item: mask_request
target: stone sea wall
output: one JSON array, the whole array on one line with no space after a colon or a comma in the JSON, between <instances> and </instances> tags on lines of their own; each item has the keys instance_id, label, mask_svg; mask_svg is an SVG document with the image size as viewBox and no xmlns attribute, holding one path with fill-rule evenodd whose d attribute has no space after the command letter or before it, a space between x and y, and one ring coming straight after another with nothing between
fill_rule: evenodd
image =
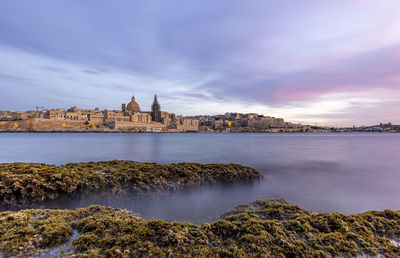
<instances>
[{"instance_id":1,"label":"stone sea wall","mask_svg":"<svg viewBox=\"0 0 400 258\"><path fill-rule=\"evenodd\" d=\"M154 128L165 129L168 127L164 124L160 123L144 123L134 122L136 123L131 122L117 121L111 121L113 122L108 122L107 125L109 127L112 129L123 130L127 130L137 128Z\"/></svg>"},{"instance_id":2,"label":"stone sea wall","mask_svg":"<svg viewBox=\"0 0 400 258\"><path fill-rule=\"evenodd\" d=\"M64 130L85 129L89 129L97 126L102 124L102 122L93 122L87 123L84 121L62 120L37 119L27 119L29 120L7 121L0 121L0 130L17 131L21 130L22 131L39 131Z\"/></svg>"}]
</instances>

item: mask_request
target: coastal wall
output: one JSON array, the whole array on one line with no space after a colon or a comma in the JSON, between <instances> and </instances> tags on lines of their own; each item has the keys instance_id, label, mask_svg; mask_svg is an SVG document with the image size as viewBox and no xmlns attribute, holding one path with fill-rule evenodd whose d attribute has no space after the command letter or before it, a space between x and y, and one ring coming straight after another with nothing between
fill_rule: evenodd
<instances>
[{"instance_id":1,"label":"coastal wall","mask_svg":"<svg viewBox=\"0 0 400 258\"><path fill-rule=\"evenodd\" d=\"M197 132L199 131L199 127L198 124L196 125L177 125L177 131L184 131L193 132Z\"/></svg>"},{"instance_id":2,"label":"coastal wall","mask_svg":"<svg viewBox=\"0 0 400 258\"><path fill-rule=\"evenodd\" d=\"M269 132L275 133L284 132L307 132L307 129L303 128L270 128L272 129L267 129L264 131Z\"/></svg>"},{"instance_id":3,"label":"coastal wall","mask_svg":"<svg viewBox=\"0 0 400 258\"><path fill-rule=\"evenodd\" d=\"M102 121L90 121L58 119L50 119L34 118L36 119L31 119L11 121L0 121L0 131L47 131L80 131L84 132L89 131L103 132L114 131L134 131L157 132L161 132L165 131L172 132L198 132L199 128L198 124L192 124L186 123L182 124L178 123L174 125L168 125L156 122L147 123L137 122L113 121L105 123ZM262 132L276 133L283 132L309 132L310 130L303 127L298 128L271 128L262 130ZM231 132L249 132L256 131L255 129L239 128L232 128Z\"/></svg>"},{"instance_id":4,"label":"coastal wall","mask_svg":"<svg viewBox=\"0 0 400 258\"><path fill-rule=\"evenodd\" d=\"M133 122L117 121L113 121L106 124L112 129L122 130L126 130L138 128L152 128L152 129L156 128L165 129L167 128L165 124L153 122L151 123L139 123Z\"/></svg>"},{"instance_id":5,"label":"coastal wall","mask_svg":"<svg viewBox=\"0 0 400 258\"><path fill-rule=\"evenodd\" d=\"M74 129L91 128L103 124L102 122L92 122L88 123L84 121L62 120L37 119L27 119L29 120L9 121L0 121L0 130L13 131L38 131L45 130L43 131L58 130L67 130Z\"/></svg>"}]
</instances>

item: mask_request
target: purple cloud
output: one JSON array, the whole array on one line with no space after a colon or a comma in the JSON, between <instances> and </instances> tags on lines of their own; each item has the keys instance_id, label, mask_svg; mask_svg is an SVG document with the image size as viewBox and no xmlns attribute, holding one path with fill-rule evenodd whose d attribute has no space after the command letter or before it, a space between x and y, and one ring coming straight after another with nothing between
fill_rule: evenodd
<instances>
[{"instance_id":1,"label":"purple cloud","mask_svg":"<svg viewBox=\"0 0 400 258\"><path fill-rule=\"evenodd\" d=\"M184 113L182 106L189 99L201 103L190 112L224 112L229 104L238 108L253 105L264 106L265 110L285 106L295 107L299 102L306 106L332 94L359 94L378 98L384 93L397 94L399 90L400 46L400 2L393 0L377 3L373 0L328 2L298 0L273 2L255 1L250 4L239 1L206 1L196 2L176 0L166 3L155 1L112 3L100 0L57 2L45 0L40 3L32 2L5 2L0 4L0 84L2 88L1 109L16 107L23 109L23 98L33 98L44 105L68 105L75 96L74 105L90 107L100 102L107 108L118 107L129 92L149 101L153 93L157 93L166 99L170 110L177 113ZM28 90L18 92L27 95L17 98L16 88ZM358 114L353 118L363 120L363 115ZM79 99L87 93L90 100ZM313 115L305 111L298 116ZM16 77L29 78L28 83ZM36 93L46 91L46 97Z\"/></svg>"}]
</instances>

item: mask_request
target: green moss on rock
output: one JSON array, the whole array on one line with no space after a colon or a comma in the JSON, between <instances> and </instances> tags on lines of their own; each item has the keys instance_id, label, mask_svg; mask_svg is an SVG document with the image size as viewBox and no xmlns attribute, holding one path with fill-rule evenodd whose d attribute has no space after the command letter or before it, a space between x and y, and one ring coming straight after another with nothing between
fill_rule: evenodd
<instances>
[{"instance_id":1,"label":"green moss on rock","mask_svg":"<svg viewBox=\"0 0 400 258\"><path fill-rule=\"evenodd\" d=\"M61 166L50 165L35 163L6 163L0 164L0 205L20 207L28 203L40 203L62 197L84 192L111 190L115 193L124 193L124 191L131 191L141 193L151 191L170 191L203 184L229 183L249 180L262 177L261 173L249 167L235 164L206 164L188 163L168 164L142 163L130 161L115 161L79 163L71 163Z\"/></svg>"},{"instance_id":2,"label":"green moss on rock","mask_svg":"<svg viewBox=\"0 0 400 258\"><path fill-rule=\"evenodd\" d=\"M0 248L6 256L21 256L36 255L50 248L67 242L74 229L80 233L79 237L72 241L74 254L62 254L62 256L88 257L137 257L146 256L165 257L169 256L180 257L252 257L275 256L318 257L368 255L373 256L382 255L391 257L400 255L400 248L390 241L400 238L400 211L374 211L348 216L336 213L313 214L295 205L289 204L281 199L276 200L262 201L241 205L228 212L219 220L211 224L195 225L184 222L167 222L157 219L145 220L128 211L97 206L74 210L23 210L16 212L0 212Z\"/></svg>"}]
</instances>

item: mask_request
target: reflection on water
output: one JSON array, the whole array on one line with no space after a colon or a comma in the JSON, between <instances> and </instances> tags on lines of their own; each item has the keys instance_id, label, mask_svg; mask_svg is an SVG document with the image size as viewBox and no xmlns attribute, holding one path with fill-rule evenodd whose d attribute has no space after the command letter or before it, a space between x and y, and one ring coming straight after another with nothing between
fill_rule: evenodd
<instances>
[{"instance_id":1,"label":"reflection on water","mask_svg":"<svg viewBox=\"0 0 400 258\"><path fill-rule=\"evenodd\" d=\"M121 159L164 163L181 162L222 163L238 163L251 166L262 172L266 177L260 182L249 184L240 184L225 186L209 186L162 195L151 195L144 197L129 196L117 198L105 195L62 203L62 208L83 207L94 203L129 209L147 218L163 218L169 220L185 220L195 223L214 220L224 212L239 204L256 200L282 197L305 208L318 212L332 212L354 213L374 209L400 209L400 158L400 135L394 134L215 134L0 134L0 162L12 162L17 161L62 164L69 162Z\"/></svg>"},{"instance_id":2,"label":"reflection on water","mask_svg":"<svg viewBox=\"0 0 400 258\"><path fill-rule=\"evenodd\" d=\"M79 237L79 233L77 230L73 230L73 232L67 243L61 245L56 247L51 248L48 250L41 253L40 252L39 258L50 258L59 257L61 253L72 253L74 250L72 243L72 241L73 241Z\"/></svg>"}]
</instances>

